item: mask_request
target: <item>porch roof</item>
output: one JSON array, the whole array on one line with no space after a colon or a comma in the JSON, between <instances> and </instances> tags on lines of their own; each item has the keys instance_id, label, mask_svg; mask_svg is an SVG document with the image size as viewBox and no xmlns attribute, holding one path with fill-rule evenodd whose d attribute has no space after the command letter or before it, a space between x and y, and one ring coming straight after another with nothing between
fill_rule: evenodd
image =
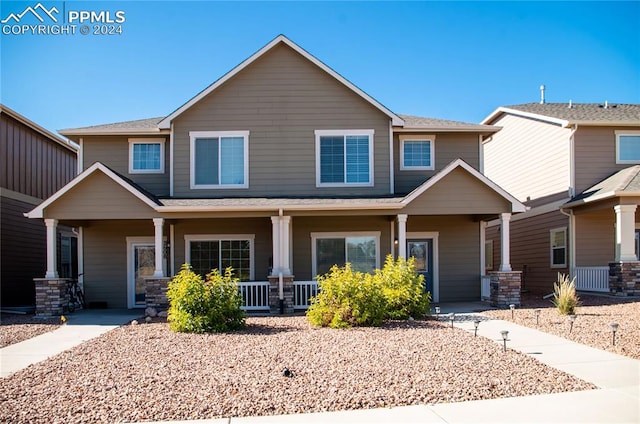
<instances>
[{"instance_id":1,"label":"porch roof","mask_svg":"<svg viewBox=\"0 0 640 424\"><path fill-rule=\"evenodd\" d=\"M615 173L579 194L568 201L563 207L571 208L589 203L617 197L636 197L640 196L640 165L634 165L619 171Z\"/></svg>"}]
</instances>

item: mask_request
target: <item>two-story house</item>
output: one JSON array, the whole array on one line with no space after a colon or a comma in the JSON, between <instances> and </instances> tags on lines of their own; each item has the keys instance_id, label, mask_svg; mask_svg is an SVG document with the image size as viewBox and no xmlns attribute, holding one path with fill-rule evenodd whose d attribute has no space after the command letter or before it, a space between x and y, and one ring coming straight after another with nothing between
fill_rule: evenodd
<instances>
[{"instance_id":1,"label":"two-story house","mask_svg":"<svg viewBox=\"0 0 640 424\"><path fill-rule=\"evenodd\" d=\"M523 287L536 292L551 293L559 272L575 276L578 289L619 294L640 294L638 279L638 235L640 220L637 209L640 197L640 104L613 104L606 102L602 104L539 103L500 107L483 120L483 124L501 126L502 130L485 138L483 145L484 171L488 176L530 207L529 211L514 218L511 227L511 261L515 269L523 270ZM499 234L498 227L488 226L487 235L488 249ZM500 246L494 246L493 253L498 254Z\"/></svg>"},{"instance_id":2,"label":"two-story house","mask_svg":"<svg viewBox=\"0 0 640 424\"><path fill-rule=\"evenodd\" d=\"M177 272L184 262L203 275L213 268L234 267L250 309L274 308L281 299L287 310L304 307L315 277L328 271L332 265L350 262L356 270L370 271L381 266L387 254L414 255L436 302L480 299L480 277L483 273L484 222L501 216L507 241L510 215L524 210L522 203L481 174L481 139L496 133L498 127L400 115L396 114L284 36L278 37L166 117L60 131L81 145L81 175L29 214L50 224L63 223L77 227L81 237L85 295L89 302L107 302L109 306L132 308L149 304L148 282ZM509 274L508 248L502 258L502 272ZM53 279L54 268L46 272Z\"/></svg>"},{"instance_id":3,"label":"two-story house","mask_svg":"<svg viewBox=\"0 0 640 424\"><path fill-rule=\"evenodd\" d=\"M34 278L43 276L46 266L45 227L42 222L26 218L23 214L31 210L74 178L77 172L77 146L47 130L19 113L0 103L0 287L0 303L2 307L33 307L35 296ZM77 277L76 246L76 236L69 227L59 226L56 231L58 267L61 277Z\"/></svg>"}]
</instances>

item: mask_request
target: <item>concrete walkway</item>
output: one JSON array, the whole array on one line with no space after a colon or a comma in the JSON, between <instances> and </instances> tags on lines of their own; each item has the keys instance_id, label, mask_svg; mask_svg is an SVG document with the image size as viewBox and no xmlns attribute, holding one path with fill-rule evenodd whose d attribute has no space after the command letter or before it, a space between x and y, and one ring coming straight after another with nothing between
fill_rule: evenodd
<instances>
[{"instance_id":1,"label":"concrete walkway","mask_svg":"<svg viewBox=\"0 0 640 424\"><path fill-rule=\"evenodd\" d=\"M274 416L229 418L180 422L199 423L267 424L276 423L292 424L329 422L336 424L360 422L373 423L626 423L640 423L640 361L586 346L552 335L508 322L481 317L478 335L502 344L501 330L509 331L507 347L531 356L548 365L597 385L599 389L586 391L455 403L321 413ZM103 314L95 314L94 310L84 315L82 311L73 315L64 327L24 342L0 349L0 362L4 376L106 332L139 316L141 312L121 311L107 311ZM441 304L441 314L456 312L455 326L466 331L474 332L473 320L478 316L472 312L483 309L479 304Z\"/></svg>"},{"instance_id":2,"label":"concrete walkway","mask_svg":"<svg viewBox=\"0 0 640 424\"><path fill-rule=\"evenodd\" d=\"M83 342L99 336L145 314L143 311L127 310L106 310L102 311L90 310L82 310L66 316L68 322L55 330L21 342L0 349L0 377L4 378L20 370L79 345Z\"/></svg>"}]
</instances>

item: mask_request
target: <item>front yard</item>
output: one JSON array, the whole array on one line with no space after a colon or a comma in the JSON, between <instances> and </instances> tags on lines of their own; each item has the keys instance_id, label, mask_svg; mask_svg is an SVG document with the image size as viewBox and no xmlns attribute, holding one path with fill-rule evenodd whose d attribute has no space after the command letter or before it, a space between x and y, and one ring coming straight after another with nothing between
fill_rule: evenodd
<instances>
[{"instance_id":1,"label":"front yard","mask_svg":"<svg viewBox=\"0 0 640 424\"><path fill-rule=\"evenodd\" d=\"M60 324L60 318L44 319L36 318L32 315L26 315L2 313L0 316L0 348L23 341L44 333L55 330Z\"/></svg>"},{"instance_id":2,"label":"front yard","mask_svg":"<svg viewBox=\"0 0 640 424\"><path fill-rule=\"evenodd\" d=\"M361 328L342 330L309 327L305 317L248 318L246 330L226 334L198 335L172 333L165 322L124 326L44 362L37 364L0 381L0 422L24 423L29 422L106 422L186 419L297 413L461 401L589 389L593 386L513 351L503 352L500 345L462 330L450 328L447 322L425 321L391 322L379 328ZM293 371L293 377L283 377L284 366Z\"/></svg>"}]
</instances>

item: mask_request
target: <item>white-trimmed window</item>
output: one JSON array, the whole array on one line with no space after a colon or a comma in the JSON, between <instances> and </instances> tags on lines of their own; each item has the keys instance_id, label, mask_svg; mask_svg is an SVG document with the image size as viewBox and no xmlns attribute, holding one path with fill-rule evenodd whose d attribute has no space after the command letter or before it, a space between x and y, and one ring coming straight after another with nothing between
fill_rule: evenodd
<instances>
[{"instance_id":1,"label":"white-trimmed window","mask_svg":"<svg viewBox=\"0 0 640 424\"><path fill-rule=\"evenodd\" d=\"M312 271L314 276L318 275L322 275L328 272L333 265L344 266L347 262L351 263L352 269L356 271L367 272L371 272L380 267L379 256L380 232L352 232L348 233L312 233Z\"/></svg>"},{"instance_id":2,"label":"white-trimmed window","mask_svg":"<svg viewBox=\"0 0 640 424\"><path fill-rule=\"evenodd\" d=\"M129 173L133 174L142 173L164 173L164 148L165 140L161 138L133 138L129 140Z\"/></svg>"},{"instance_id":3,"label":"white-trimmed window","mask_svg":"<svg viewBox=\"0 0 640 424\"><path fill-rule=\"evenodd\" d=\"M434 141L432 138L414 137L412 138L401 138L400 143L400 152L401 156L400 167L401 170L434 170Z\"/></svg>"},{"instance_id":4,"label":"white-trimmed window","mask_svg":"<svg viewBox=\"0 0 640 424\"><path fill-rule=\"evenodd\" d=\"M552 268L567 268L567 231L566 227L563 227L550 230L550 260Z\"/></svg>"},{"instance_id":5,"label":"white-trimmed window","mask_svg":"<svg viewBox=\"0 0 640 424\"><path fill-rule=\"evenodd\" d=\"M195 272L203 276L210 273L212 269L217 269L223 274L228 267L232 267L234 276L243 281L254 281L254 243L255 235L185 235L185 259Z\"/></svg>"},{"instance_id":6,"label":"white-trimmed window","mask_svg":"<svg viewBox=\"0 0 640 424\"><path fill-rule=\"evenodd\" d=\"M374 130L315 130L316 144L316 187L365 186L373 186L373 146Z\"/></svg>"},{"instance_id":7,"label":"white-trimmed window","mask_svg":"<svg viewBox=\"0 0 640 424\"><path fill-rule=\"evenodd\" d=\"M249 131L235 131L231 132L211 131L191 131L190 136L190 184L192 189L244 188L248 188L248 147Z\"/></svg>"},{"instance_id":8,"label":"white-trimmed window","mask_svg":"<svg viewBox=\"0 0 640 424\"><path fill-rule=\"evenodd\" d=\"M636 164L640 163L640 131L616 131L616 163L621 164Z\"/></svg>"}]
</instances>

